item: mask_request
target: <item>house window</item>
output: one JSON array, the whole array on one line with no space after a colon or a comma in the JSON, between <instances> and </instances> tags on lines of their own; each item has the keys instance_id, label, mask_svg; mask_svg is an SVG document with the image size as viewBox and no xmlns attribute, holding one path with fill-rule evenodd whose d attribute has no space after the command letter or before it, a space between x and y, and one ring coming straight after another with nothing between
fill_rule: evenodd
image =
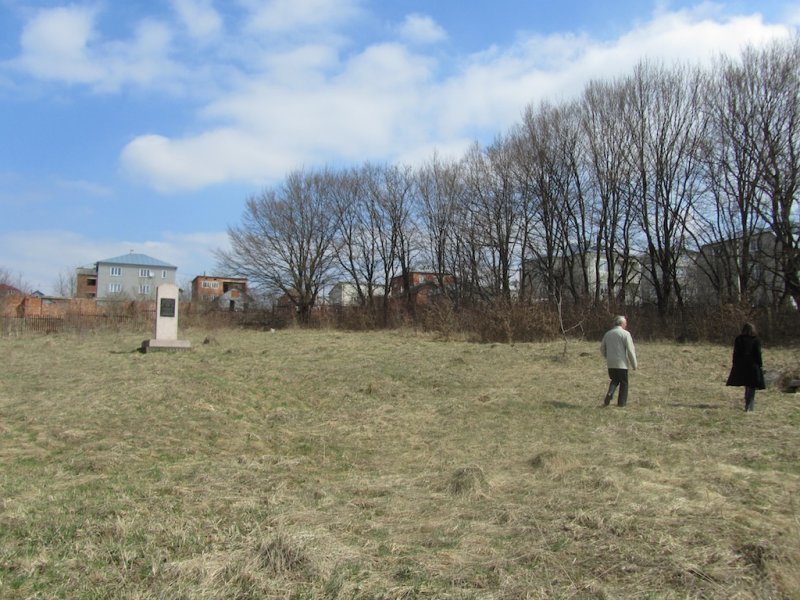
<instances>
[{"instance_id":1,"label":"house window","mask_svg":"<svg viewBox=\"0 0 800 600\"><path fill-rule=\"evenodd\" d=\"M211 286L214 290L215 289L219 288L219 282L212 282Z\"/></svg>"},{"instance_id":2,"label":"house window","mask_svg":"<svg viewBox=\"0 0 800 600\"><path fill-rule=\"evenodd\" d=\"M139 273L139 277L148 278L152 278L154 274L150 270L145 268L141 268Z\"/></svg>"},{"instance_id":3,"label":"house window","mask_svg":"<svg viewBox=\"0 0 800 600\"><path fill-rule=\"evenodd\" d=\"M111 276L121 276L121 267L112 267L111 266L110 271Z\"/></svg>"},{"instance_id":4,"label":"house window","mask_svg":"<svg viewBox=\"0 0 800 600\"><path fill-rule=\"evenodd\" d=\"M208 281L203 281L202 283L202 287L205 288L209 288L210 286L210 282Z\"/></svg>"},{"instance_id":5,"label":"house window","mask_svg":"<svg viewBox=\"0 0 800 600\"><path fill-rule=\"evenodd\" d=\"M142 295L146 295L150 294L150 289L151 289L150 285L140 285L139 288L139 293Z\"/></svg>"},{"instance_id":6,"label":"house window","mask_svg":"<svg viewBox=\"0 0 800 600\"><path fill-rule=\"evenodd\" d=\"M120 293L122 290L122 285L118 283L112 283L108 285L108 289L109 293Z\"/></svg>"},{"instance_id":7,"label":"house window","mask_svg":"<svg viewBox=\"0 0 800 600\"><path fill-rule=\"evenodd\" d=\"M162 279L166 279L167 277L167 272L166 270L162 270L161 273L161 277Z\"/></svg>"}]
</instances>

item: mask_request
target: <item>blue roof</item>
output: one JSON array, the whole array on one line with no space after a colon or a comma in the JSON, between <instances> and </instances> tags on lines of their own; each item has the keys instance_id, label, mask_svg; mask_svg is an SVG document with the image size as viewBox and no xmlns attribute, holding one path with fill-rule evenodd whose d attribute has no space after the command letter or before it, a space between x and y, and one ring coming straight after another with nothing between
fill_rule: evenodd
<instances>
[{"instance_id":1,"label":"blue roof","mask_svg":"<svg viewBox=\"0 0 800 600\"><path fill-rule=\"evenodd\" d=\"M130 253L125 255L98 261L98 264L113 264L149 267L170 268L177 269L177 267L144 254L134 253Z\"/></svg>"}]
</instances>

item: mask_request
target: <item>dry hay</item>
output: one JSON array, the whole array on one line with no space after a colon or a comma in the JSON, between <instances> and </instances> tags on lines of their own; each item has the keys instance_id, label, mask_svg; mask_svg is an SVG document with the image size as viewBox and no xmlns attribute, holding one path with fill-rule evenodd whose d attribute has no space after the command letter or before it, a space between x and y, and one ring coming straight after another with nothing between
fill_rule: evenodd
<instances>
[{"instance_id":1,"label":"dry hay","mask_svg":"<svg viewBox=\"0 0 800 600\"><path fill-rule=\"evenodd\" d=\"M457 496L465 496L481 494L486 490L488 486L485 474L481 467L473 465L469 465L456 469L449 477L445 486L448 493Z\"/></svg>"}]
</instances>

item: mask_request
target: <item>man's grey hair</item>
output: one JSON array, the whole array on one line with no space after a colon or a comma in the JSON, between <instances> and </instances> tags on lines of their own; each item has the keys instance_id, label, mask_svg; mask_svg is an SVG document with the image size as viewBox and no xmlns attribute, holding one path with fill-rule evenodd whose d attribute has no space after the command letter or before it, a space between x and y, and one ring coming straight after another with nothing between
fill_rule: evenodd
<instances>
[{"instance_id":1,"label":"man's grey hair","mask_svg":"<svg viewBox=\"0 0 800 600\"><path fill-rule=\"evenodd\" d=\"M626 317L621 315L617 316L613 319L613 324L616 326L620 326L624 323L626 322Z\"/></svg>"}]
</instances>

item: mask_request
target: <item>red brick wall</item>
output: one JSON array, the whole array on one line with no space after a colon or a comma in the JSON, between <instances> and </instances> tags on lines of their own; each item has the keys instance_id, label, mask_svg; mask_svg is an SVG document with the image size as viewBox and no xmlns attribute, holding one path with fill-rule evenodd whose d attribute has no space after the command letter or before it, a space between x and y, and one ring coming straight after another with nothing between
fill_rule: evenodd
<instances>
[{"instance_id":1,"label":"red brick wall","mask_svg":"<svg viewBox=\"0 0 800 600\"><path fill-rule=\"evenodd\" d=\"M92 298L96 297L97 291L97 274L88 275L90 274L79 274L77 277L77 289L76 296L80 298ZM88 284L89 279L94 281L93 285Z\"/></svg>"},{"instance_id":2,"label":"red brick wall","mask_svg":"<svg viewBox=\"0 0 800 600\"><path fill-rule=\"evenodd\" d=\"M8 317L62 317L68 314L77 315L96 315L105 313L103 308L97 304L96 299L80 298L44 300L35 296L13 295L0 299L0 315Z\"/></svg>"}]
</instances>

